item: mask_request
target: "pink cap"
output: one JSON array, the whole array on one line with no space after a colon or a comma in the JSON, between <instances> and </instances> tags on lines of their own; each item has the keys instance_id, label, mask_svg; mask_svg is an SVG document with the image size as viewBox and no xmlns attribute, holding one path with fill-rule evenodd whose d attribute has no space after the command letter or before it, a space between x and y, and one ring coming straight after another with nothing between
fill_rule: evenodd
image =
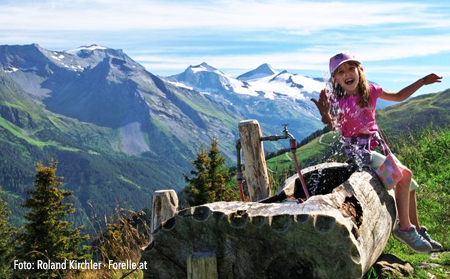
<instances>
[{"instance_id":1,"label":"pink cap","mask_svg":"<svg viewBox=\"0 0 450 279\"><path fill-rule=\"evenodd\" d=\"M338 54L337 54L331 58L330 57L329 67L330 73L333 77L333 74L337 69L341 65L346 62L350 61L354 61L360 64L360 63L351 52L347 51L345 51Z\"/></svg>"}]
</instances>

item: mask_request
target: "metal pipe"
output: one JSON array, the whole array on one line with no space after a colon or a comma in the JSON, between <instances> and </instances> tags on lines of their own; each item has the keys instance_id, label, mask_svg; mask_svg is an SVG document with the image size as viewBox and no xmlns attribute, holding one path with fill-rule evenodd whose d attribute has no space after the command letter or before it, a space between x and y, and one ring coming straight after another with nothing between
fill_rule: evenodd
<instances>
[{"instance_id":1,"label":"metal pipe","mask_svg":"<svg viewBox=\"0 0 450 279\"><path fill-rule=\"evenodd\" d=\"M295 139L293 135L289 133L287 128L288 124L283 124L284 128L283 131L283 135L274 135L263 137L261 137L260 141L276 141L280 139L286 139L290 138L291 140L295 140Z\"/></svg>"},{"instance_id":2,"label":"metal pipe","mask_svg":"<svg viewBox=\"0 0 450 279\"><path fill-rule=\"evenodd\" d=\"M236 143L237 157L237 179L240 192L241 200L244 201L245 201L245 197L243 187L243 176L242 172L241 155L241 151L240 153L241 147L241 143L239 138Z\"/></svg>"},{"instance_id":3,"label":"metal pipe","mask_svg":"<svg viewBox=\"0 0 450 279\"><path fill-rule=\"evenodd\" d=\"M291 139L290 142L291 152L293 155L295 165L298 176L302 186L303 190L305 194L306 199L309 199L310 195L302 174L301 171L301 169L299 165L296 153L297 146L296 141L295 139Z\"/></svg>"}]
</instances>

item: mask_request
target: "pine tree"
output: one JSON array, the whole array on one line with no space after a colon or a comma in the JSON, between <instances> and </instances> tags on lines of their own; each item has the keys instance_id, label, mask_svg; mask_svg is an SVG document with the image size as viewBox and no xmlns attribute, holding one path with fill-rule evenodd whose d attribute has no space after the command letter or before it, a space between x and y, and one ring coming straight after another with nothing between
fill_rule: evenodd
<instances>
[{"instance_id":1,"label":"pine tree","mask_svg":"<svg viewBox=\"0 0 450 279\"><path fill-rule=\"evenodd\" d=\"M52 159L49 166L45 166L41 163L37 163L37 169L35 181L35 189L28 192L30 197L26 199L24 206L30 210L24 217L28 222L24 227L24 231L18 236L19 246L17 256L19 260L35 264L35 269L28 272L27 270L19 270L19 277L24 277L32 274L31 278L59 278L68 270L60 269L40 270L36 268L38 261L57 263L61 263L71 260L80 260L84 258L80 245L83 239L80 235L80 227L76 228L72 228L74 222L67 221L67 217L75 212L72 204L63 202L64 199L72 196L72 192L59 188L63 185L62 178L56 175L57 162Z\"/></svg>"},{"instance_id":2,"label":"pine tree","mask_svg":"<svg viewBox=\"0 0 450 279\"><path fill-rule=\"evenodd\" d=\"M189 184L184 191L189 195L188 201L191 206L199 205L217 201L228 201L237 200L238 192L229 186L232 178L231 175L225 165L226 160L220 153L218 139L213 139L210 148L207 152L202 144L200 153L198 153L195 160L191 161L195 168L189 173L193 176L190 178L186 175L184 175L185 181Z\"/></svg>"},{"instance_id":3,"label":"pine tree","mask_svg":"<svg viewBox=\"0 0 450 279\"><path fill-rule=\"evenodd\" d=\"M7 204L2 198L2 190L0 185L0 278L10 278L11 274L12 244L12 239L11 235L13 234L13 230L9 226L8 221L9 223L9 212L6 208Z\"/></svg>"}]
</instances>

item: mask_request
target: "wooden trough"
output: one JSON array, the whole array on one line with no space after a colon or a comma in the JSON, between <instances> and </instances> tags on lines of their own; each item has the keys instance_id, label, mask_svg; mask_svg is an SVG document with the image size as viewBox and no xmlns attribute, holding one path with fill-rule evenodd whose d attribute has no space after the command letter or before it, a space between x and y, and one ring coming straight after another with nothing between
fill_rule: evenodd
<instances>
[{"instance_id":1,"label":"wooden trough","mask_svg":"<svg viewBox=\"0 0 450 279\"><path fill-rule=\"evenodd\" d=\"M375 262L383 250L389 238L396 216L395 202L393 196L393 191L386 191L374 173L370 169L359 172L350 172L347 164L335 163L326 163L304 169L302 173L311 193L316 194L302 204L297 199L305 196L296 175L286 180L281 190L274 196L255 202L217 202L190 208L176 212L175 216L164 222L153 232L154 243L142 254L142 261L147 261L149 267L144 273L144 278L231 278L361 278Z\"/></svg>"}]
</instances>

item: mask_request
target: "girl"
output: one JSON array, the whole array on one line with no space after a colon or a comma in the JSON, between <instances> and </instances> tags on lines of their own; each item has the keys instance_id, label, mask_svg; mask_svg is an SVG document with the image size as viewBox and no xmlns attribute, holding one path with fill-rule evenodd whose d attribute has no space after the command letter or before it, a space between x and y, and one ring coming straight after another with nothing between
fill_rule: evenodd
<instances>
[{"instance_id":1,"label":"girl","mask_svg":"<svg viewBox=\"0 0 450 279\"><path fill-rule=\"evenodd\" d=\"M398 92L387 92L377 85L368 83L360 63L351 52L346 51L333 56L330 60L329 66L331 77L331 98L327 97L329 91L325 89L321 91L319 100L312 99L321 113L322 121L331 129L336 125L344 139L347 154L365 164L370 164L373 168L378 168L384 160L385 156L373 150L380 142L377 123L375 117L376 102L378 98L386 100L401 102L410 96L422 86L441 81L442 78L434 74L430 74L406 87ZM394 188L399 221L394 226L393 235L396 239L405 243L413 250L420 253L427 253L442 250L442 245L431 238L425 227L419 225L416 203L416 190L418 186L417 182L412 179L412 171L396 160L398 165L402 171L403 177ZM355 142L357 147L353 148Z\"/></svg>"}]
</instances>

